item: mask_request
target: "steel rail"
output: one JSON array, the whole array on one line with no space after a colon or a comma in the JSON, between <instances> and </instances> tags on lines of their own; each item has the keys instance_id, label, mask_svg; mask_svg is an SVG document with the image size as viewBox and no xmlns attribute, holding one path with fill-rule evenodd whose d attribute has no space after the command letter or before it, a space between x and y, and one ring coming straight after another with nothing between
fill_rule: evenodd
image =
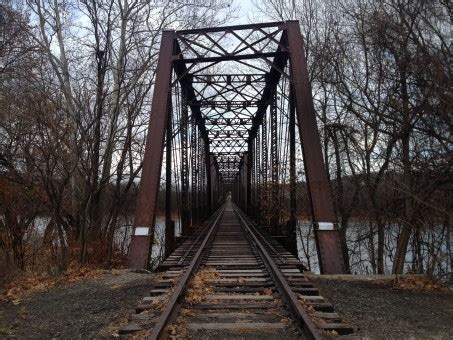
<instances>
[{"instance_id":1,"label":"steel rail","mask_svg":"<svg viewBox=\"0 0 453 340\"><path fill-rule=\"evenodd\" d=\"M319 330L304 309L303 309L296 296L289 285L283 274L269 255L266 249L256 235L257 231L252 227L245 221L236 205L232 203L233 208L237 216L239 217L241 224L250 236L255 244L260 249L260 254L266 266L276 285L279 292L285 301L294 319L297 323L298 327L305 339L312 339L321 340L323 338Z\"/></svg>"},{"instance_id":2,"label":"steel rail","mask_svg":"<svg viewBox=\"0 0 453 340\"><path fill-rule=\"evenodd\" d=\"M258 237L260 238L262 242L264 242L269 249L278 257L283 264L286 264L287 262L285 258L275 249L263 235L260 234L262 233L257 233ZM251 224L250 221L248 224L252 225ZM245 218L244 220L246 220Z\"/></svg>"},{"instance_id":3,"label":"steel rail","mask_svg":"<svg viewBox=\"0 0 453 340\"><path fill-rule=\"evenodd\" d=\"M212 237L216 228L225 209L225 202L223 207L219 209L219 213L211 224L211 227L186 271L176 287L153 329L151 333L147 338L147 340L156 340L162 337L166 326L177 314L181 306L180 301L181 297L182 297L193 274L197 271L203 257L202 255L206 249L208 242Z\"/></svg>"},{"instance_id":4,"label":"steel rail","mask_svg":"<svg viewBox=\"0 0 453 340\"><path fill-rule=\"evenodd\" d=\"M197 245L200 239L205 233L205 231L209 229L210 228L210 224L208 224L200 233L196 238L187 251L182 255L180 259L177 263L178 266L182 265L187 257L188 257L193 248ZM218 212L216 211L214 214L215 214Z\"/></svg>"}]
</instances>

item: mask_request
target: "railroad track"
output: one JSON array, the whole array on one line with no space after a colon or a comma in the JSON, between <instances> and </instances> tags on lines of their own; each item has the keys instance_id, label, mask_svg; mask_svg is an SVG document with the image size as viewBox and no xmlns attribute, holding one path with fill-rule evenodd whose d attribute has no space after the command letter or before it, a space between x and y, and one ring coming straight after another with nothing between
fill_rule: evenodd
<instances>
[{"instance_id":1,"label":"railroad track","mask_svg":"<svg viewBox=\"0 0 453 340\"><path fill-rule=\"evenodd\" d=\"M304 276L301 263L274 240L261 234L251 221L228 200L195 235L185 241L161 266L165 270L151 291L149 296L144 298L131 317L129 324L119 330L120 335L132 335L149 339L157 339L172 336L197 339L202 338L207 339L217 337L225 339L237 338L306 339L318 339L337 336L355 337L353 328L343 323L331 304L327 303L309 280Z\"/></svg>"}]
</instances>

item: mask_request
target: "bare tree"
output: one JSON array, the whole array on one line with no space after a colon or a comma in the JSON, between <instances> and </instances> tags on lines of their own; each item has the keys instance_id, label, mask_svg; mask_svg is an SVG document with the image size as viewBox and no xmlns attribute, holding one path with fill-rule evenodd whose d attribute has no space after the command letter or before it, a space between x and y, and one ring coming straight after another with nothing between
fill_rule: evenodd
<instances>
[{"instance_id":1,"label":"bare tree","mask_svg":"<svg viewBox=\"0 0 453 340\"><path fill-rule=\"evenodd\" d=\"M385 272L385 257L393 259L393 272L400 273L408 268L405 264L409 245L412 252L412 269L421 272L429 259L424 254L425 238L434 229L433 218L438 226L445 223L441 216L450 216L447 203L437 199L438 195L451 187L451 165L452 127L450 114L452 101L447 84L452 82L448 62L452 57L447 37L451 23L451 6L443 1L428 2L396 0L372 1L261 0L255 3L261 13L274 20L299 19L306 43L306 51L316 108L318 115L326 162L335 197L335 208L340 224L344 257L353 254L350 230L350 219L365 219L368 232L356 239L357 243L367 239L370 264L373 272L381 273ZM396 247L387 242L390 238L397 243ZM394 239L391 228L399 231Z\"/></svg>"},{"instance_id":2,"label":"bare tree","mask_svg":"<svg viewBox=\"0 0 453 340\"><path fill-rule=\"evenodd\" d=\"M234 12L229 2L214 0L202 1L196 0L181 2L164 1L159 3L129 0L81 1L29 0L23 8L9 6L14 14L28 16L30 20L22 34L41 53L39 61L28 73L22 69L21 79L27 84L15 94L23 103L23 115L31 125L27 132L33 133L31 147L19 151L8 148L8 157L4 157L2 144L2 159L30 159L30 172L37 171L40 185L46 195L46 212L51 217L45 232L45 242L58 241L66 258L67 245L78 243L80 264L89 260L91 241L106 249L109 260L112 253L113 236L119 225L118 216L125 211L126 198L140 173L158 49L162 30L169 29L221 24L229 19ZM9 105L11 127L21 118ZM8 166L25 177L24 169L11 162ZM24 93L33 83L40 95ZM19 137L17 133L8 140L17 144ZM2 57L14 49L2 49ZM18 52L14 58L21 59ZM7 97L8 105L12 98ZM21 42L19 37L14 43Z\"/></svg>"}]
</instances>

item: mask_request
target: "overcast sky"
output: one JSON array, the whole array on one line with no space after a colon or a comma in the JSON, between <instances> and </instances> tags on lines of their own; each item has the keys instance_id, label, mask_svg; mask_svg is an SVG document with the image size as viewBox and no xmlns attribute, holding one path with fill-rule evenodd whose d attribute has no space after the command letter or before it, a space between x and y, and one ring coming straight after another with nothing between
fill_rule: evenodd
<instances>
[{"instance_id":1,"label":"overcast sky","mask_svg":"<svg viewBox=\"0 0 453 340\"><path fill-rule=\"evenodd\" d=\"M238 18L233 21L232 24L247 24L253 22L250 20L255 19L254 22L264 21L265 20L260 20L257 17L252 0L233 0L233 4L235 7L239 7L239 9Z\"/></svg>"}]
</instances>

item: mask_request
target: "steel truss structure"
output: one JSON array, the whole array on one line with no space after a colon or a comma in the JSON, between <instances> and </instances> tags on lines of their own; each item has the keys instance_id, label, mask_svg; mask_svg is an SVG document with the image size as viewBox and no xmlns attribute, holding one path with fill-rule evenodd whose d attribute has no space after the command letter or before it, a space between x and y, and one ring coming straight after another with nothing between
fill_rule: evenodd
<instances>
[{"instance_id":1,"label":"steel truss structure","mask_svg":"<svg viewBox=\"0 0 453 340\"><path fill-rule=\"evenodd\" d=\"M304 53L303 40L297 21L281 22L163 32L159 55L145 152L129 258L129 267L147 268L154 233L163 160L165 149L165 216L166 254L170 252L175 242L175 224L172 220L172 190L179 190L177 203L180 214L182 236L188 236L195 225L211 213L228 194L264 228L268 228L270 233L282 240L293 253L297 253L296 232L296 196L297 192L296 155L296 141L300 143L304 169L317 245L321 272L326 273L343 273L344 269L339 233L337 229L329 185L323 159ZM283 202L289 196L289 218L282 215ZM286 183L290 194L283 193ZM295 138L298 129L299 139Z\"/></svg>"}]
</instances>

